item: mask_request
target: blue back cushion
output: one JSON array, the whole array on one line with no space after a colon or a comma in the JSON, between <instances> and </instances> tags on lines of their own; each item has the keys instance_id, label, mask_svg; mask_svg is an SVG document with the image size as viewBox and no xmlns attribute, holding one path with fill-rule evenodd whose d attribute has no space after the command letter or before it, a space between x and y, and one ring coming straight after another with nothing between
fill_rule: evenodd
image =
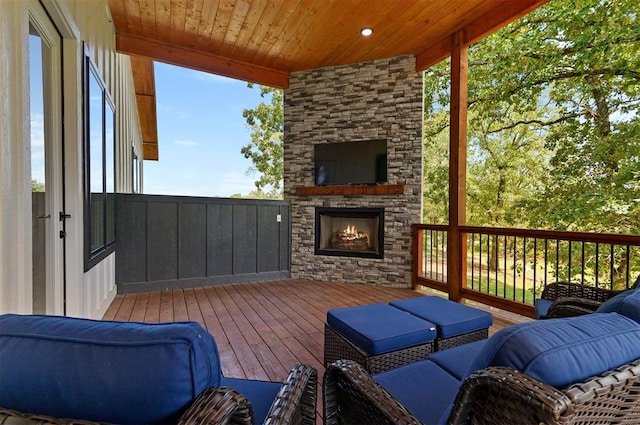
<instances>
[{"instance_id":1,"label":"blue back cushion","mask_svg":"<svg viewBox=\"0 0 640 425\"><path fill-rule=\"evenodd\" d=\"M220 369L217 349L212 336L196 322L157 324L125 323L49 316L2 315L0 321L0 406L29 413L123 424L150 424L175 422L188 406L206 387L219 385Z\"/></svg>"},{"instance_id":2,"label":"blue back cushion","mask_svg":"<svg viewBox=\"0 0 640 425\"><path fill-rule=\"evenodd\" d=\"M327 324L332 328L338 331L350 341L364 350L368 354L380 354L433 341L436 335L436 329L433 324L384 303L376 303L368 305L335 309L327 311Z\"/></svg>"},{"instance_id":3,"label":"blue back cushion","mask_svg":"<svg viewBox=\"0 0 640 425\"><path fill-rule=\"evenodd\" d=\"M601 313L606 313L615 312L630 318L640 323L640 289L630 289L616 295L605 302L598 308L596 312Z\"/></svg>"},{"instance_id":4,"label":"blue back cushion","mask_svg":"<svg viewBox=\"0 0 640 425\"><path fill-rule=\"evenodd\" d=\"M489 366L507 366L525 373L543 382L560 389L577 382L581 382L587 379L640 358L640 325L633 320L615 313L600 314L595 313L577 317L528 322L504 328L492 336L470 365L466 375Z\"/></svg>"},{"instance_id":5,"label":"blue back cushion","mask_svg":"<svg viewBox=\"0 0 640 425\"><path fill-rule=\"evenodd\" d=\"M554 301L549 299L540 298L535 300L534 304L535 314L536 319L545 319L548 313L548 312Z\"/></svg>"}]
</instances>

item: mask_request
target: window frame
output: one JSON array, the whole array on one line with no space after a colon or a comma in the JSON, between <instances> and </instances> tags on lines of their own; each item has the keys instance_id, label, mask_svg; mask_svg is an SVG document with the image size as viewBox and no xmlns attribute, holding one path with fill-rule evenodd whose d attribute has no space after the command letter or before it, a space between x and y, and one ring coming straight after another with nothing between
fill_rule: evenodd
<instances>
[{"instance_id":1,"label":"window frame","mask_svg":"<svg viewBox=\"0 0 640 425\"><path fill-rule=\"evenodd\" d=\"M84 266L85 272L91 269L114 251L116 247L116 210L115 205L116 183L116 148L117 144L115 104L109 94L97 68L85 48L83 79L83 99L84 127L83 131L84 203ZM91 165L92 133L91 122L96 119L92 114L91 101L95 94L90 91L92 86L100 87L100 117L101 126L100 130L101 162L100 167L101 191L97 192L96 186L92 186L92 177L96 182ZM95 195L101 196L98 200L98 211L96 211ZM102 237L96 243L94 237L97 233ZM100 218L100 222L96 224L96 217Z\"/></svg>"}]
</instances>

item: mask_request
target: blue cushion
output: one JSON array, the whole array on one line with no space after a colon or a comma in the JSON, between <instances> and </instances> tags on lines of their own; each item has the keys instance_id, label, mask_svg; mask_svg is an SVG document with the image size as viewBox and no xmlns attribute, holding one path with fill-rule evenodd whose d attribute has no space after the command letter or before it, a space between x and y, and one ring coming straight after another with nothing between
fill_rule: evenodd
<instances>
[{"instance_id":1,"label":"blue cushion","mask_svg":"<svg viewBox=\"0 0 640 425\"><path fill-rule=\"evenodd\" d=\"M465 379L470 364L482 349L488 340L487 339L461 345L451 348L435 352L429 356L429 360L446 370L446 371L457 379L461 381Z\"/></svg>"},{"instance_id":2,"label":"blue cushion","mask_svg":"<svg viewBox=\"0 0 640 425\"><path fill-rule=\"evenodd\" d=\"M444 423L448 417L450 408L461 385L460 381L456 379L430 360L424 360L374 375L374 379L424 424L435 424Z\"/></svg>"},{"instance_id":3,"label":"blue cushion","mask_svg":"<svg viewBox=\"0 0 640 425\"><path fill-rule=\"evenodd\" d=\"M272 382L233 378L223 378L221 380L221 386L231 387L245 396L251 402L252 406L255 424L263 424L266 418L268 412L280 389L283 384L276 382Z\"/></svg>"},{"instance_id":4,"label":"blue cushion","mask_svg":"<svg viewBox=\"0 0 640 425\"><path fill-rule=\"evenodd\" d=\"M568 318L535 321L514 325L499 331L490 338L471 364L466 374L491 366L507 366L523 372L543 382L560 389L577 382L581 382L590 377L599 375L613 368L618 367L640 358L640 325L632 320L616 313L594 314Z\"/></svg>"},{"instance_id":5,"label":"blue cushion","mask_svg":"<svg viewBox=\"0 0 640 425\"><path fill-rule=\"evenodd\" d=\"M438 337L445 338L456 336L490 327L493 323L493 319L490 313L436 296L428 296L416 298L392 301L390 305L408 312L416 316L432 322L436 325L438 333Z\"/></svg>"},{"instance_id":6,"label":"blue cushion","mask_svg":"<svg viewBox=\"0 0 640 425\"><path fill-rule=\"evenodd\" d=\"M332 328L338 331L348 339L367 353L372 355L384 353L433 341L436 335L435 326L430 322L423 320L383 303L378 303L369 305L328 310L327 315L327 324Z\"/></svg>"},{"instance_id":7,"label":"blue cushion","mask_svg":"<svg viewBox=\"0 0 640 425\"><path fill-rule=\"evenodd\" d=\"M545 319L547 316L549 310L554 301L549 299L536 299L534 303L535 315L536 319Z\"/></svg>"},{"instance_id":8,"label":"blue cushion","mask_svg":"<svg viewBox=\"0 0 640 425\"><path fill-rule=\"evenodd\" d=\"M220 369L216 345L211 335L196 322L161 324L125 323L49 316L2 315L0 322L0 406L29 413L123 424L150 424L175 422L194 399L207 387L219 385Z\"/></svg>"},{"instance_id":9,"label":"blue cushion","mask_svg":"<svg viewBox=\"0 0 640 425\"><path fill-rule=\"evenodd\" d=\"M631 289L622 292L616 295L605 302L595 311L599 313L603 313L616 312L632 319L639 323L640 323L640 289Z\"/></svg>"}]
</instances>

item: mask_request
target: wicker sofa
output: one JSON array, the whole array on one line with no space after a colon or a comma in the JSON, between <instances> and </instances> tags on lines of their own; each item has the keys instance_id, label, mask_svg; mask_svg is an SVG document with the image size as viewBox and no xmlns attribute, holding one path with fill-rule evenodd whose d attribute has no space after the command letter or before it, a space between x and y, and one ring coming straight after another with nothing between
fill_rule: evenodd
<instances>
[{"instance_id":1,"label":"wicker sofa","mask_svg":"<svg viewBox=\"0 0 640 425\"><path fill-rule=\"evenodd\" d=\"M315 424L317 373L311 366L296 365L283 383L227 378L221 375L218 351L213 337L196 322L153 324L102 321L48 316L1 315L0 320L0 424L86 424L90 423L151 424L177 423L182 424L250 424L254 423L283 424Z\"/></svg>"},{"instance_id":2,"label":"wicker sofa","mask_svg":"<svg viewBox=\"0 0 640 425\"><path fill-rule=\"evenodd\" d=\"M323 390L325 424L530 424L640 423L640 291L629 291L604 303L595 314L523 323L503 329L484 341L475 342L435 353L427 359L371 376L355 362L343 359L332 363L325 372Z\"/></svg>"}]
</instances>

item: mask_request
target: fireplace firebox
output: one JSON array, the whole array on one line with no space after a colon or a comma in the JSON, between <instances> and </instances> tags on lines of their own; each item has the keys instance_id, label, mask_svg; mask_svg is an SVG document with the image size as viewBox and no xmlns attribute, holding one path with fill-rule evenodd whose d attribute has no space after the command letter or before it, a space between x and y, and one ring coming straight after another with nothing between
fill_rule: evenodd
<instances>
[{"instance_id":1,"label":"fireplace firebox","mask_svg":"<svg viewBox=\"0 0 640 425\"><path fill-rule=\"evenodd\" d=\"M315 211L315 255L326 255L371 258L383 258L384 234L384 208L322 208L318 207Z\"/></svg>"}]
</instances>

